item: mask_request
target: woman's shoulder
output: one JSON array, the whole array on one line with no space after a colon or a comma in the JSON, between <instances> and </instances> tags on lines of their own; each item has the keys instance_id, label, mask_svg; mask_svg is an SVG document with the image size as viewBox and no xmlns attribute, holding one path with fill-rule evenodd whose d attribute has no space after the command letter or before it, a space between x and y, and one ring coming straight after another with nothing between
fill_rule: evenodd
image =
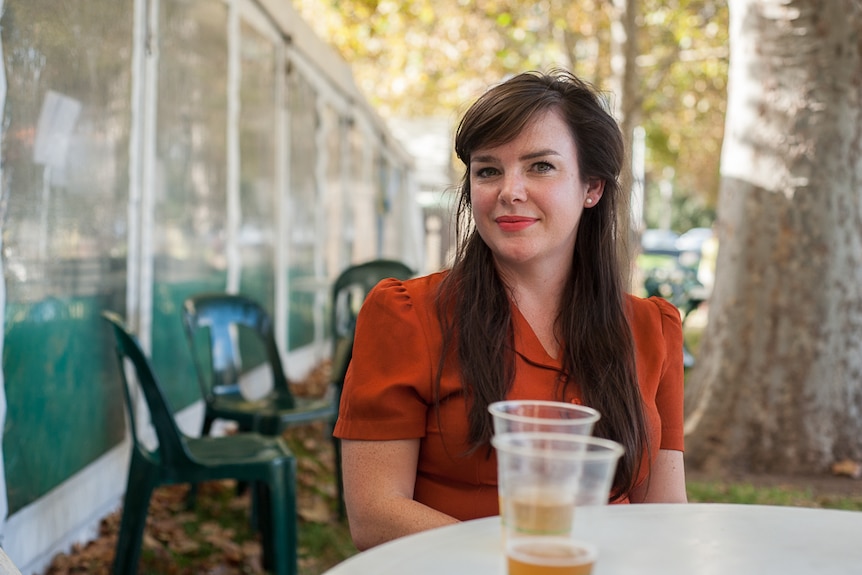
<instances>
[{"instance_id":1,"label":"woman's shoulder","mask_svg":"<svg viewBox=\"0 0 862 575\"><path fill-rule=\"evenodd\" d=\"M673 358L674 363L678 358L680 371L682 364L683 332L680 312L673 304L662 298L656 296L645 298L634 296L629 296L629 322L638 352L638 361L644 366L667 357Z\"/></svg>"},{"instance_id":2,"label":"woman's shoulder","mask_svg":"<svg viewBox=\"0 0 862 575\"><path fill-rule=\"evenodd\" d=\"M362 308L386 308L391 311L396 310L404 311L417 307L426 308L434 304L439 286L446 275L447 271L443 271L404 280L389 278L382 280L370 291Z\"/></svg>"},{"instance_id":3,"label":"woman's shoulder","mask_svg":"<svg viewBox=\"0 0 862 575\"><path fill-rule=\"evenodd\" d=\"M407 279L387 278L380 281L372 290L369 294L369 298L373 294L378 297L405 296L413 298L425 298L428 294L435 295L440 284L447 274L447 270Z\"/></svg>"},{"instance_id":4,"label":"woman's shoulder","mask_svg":"<svg viewBox=\"0 0 862 575\"><path fill-rule=\"evenodd\" d=\"M627 305L629 312L630 318L633 328L654 326L660 328L665 325L669 324L674 325L681 325L681 316L679 310L671 303L666 299L656 296L645 298L639 297L631 294L627 294Z\"/></svg>"}]
</instances>

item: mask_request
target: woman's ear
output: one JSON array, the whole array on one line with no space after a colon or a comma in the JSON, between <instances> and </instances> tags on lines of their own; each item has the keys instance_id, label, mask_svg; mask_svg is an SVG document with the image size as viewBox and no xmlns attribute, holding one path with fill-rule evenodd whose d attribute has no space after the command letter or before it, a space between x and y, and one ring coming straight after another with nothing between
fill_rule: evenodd
<instances>
[{"instance_id":1,"label":"woman's ear","mask_svg":"<svg viewBox=\"0 0 862 575\"><path fill-rule=\"evenodd\" d=\"M595 206L601 198L604 190L605 181L603 179L595 178L590 178L587 183L586 196L584 206L588 208Z\"/></svg>"}]
</instances>

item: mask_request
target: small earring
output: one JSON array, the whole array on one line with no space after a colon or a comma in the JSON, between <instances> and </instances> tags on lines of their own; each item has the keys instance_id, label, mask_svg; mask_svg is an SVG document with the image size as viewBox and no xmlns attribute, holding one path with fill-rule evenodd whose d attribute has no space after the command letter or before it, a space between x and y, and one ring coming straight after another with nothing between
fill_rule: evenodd
<instances>
[{"instance_id":1,"label":"small earring","mask_svg":"<svg viewBox=\"0 0 862 575\"><path fill-rule=\"evenodd\" d=\"M586 202L587 205L591 205L593 202L592 198L587 197Z\"/></svg>"}]
</instances>

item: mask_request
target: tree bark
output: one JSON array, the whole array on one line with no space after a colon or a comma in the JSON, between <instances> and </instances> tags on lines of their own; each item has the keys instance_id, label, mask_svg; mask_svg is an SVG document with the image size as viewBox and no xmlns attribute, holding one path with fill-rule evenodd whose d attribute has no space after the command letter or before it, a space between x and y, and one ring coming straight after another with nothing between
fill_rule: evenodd
<instances>
[{"instance_id":1,"label":"tree bark","mask_svg":"<svg viewBox=\"0 0 862 575\"><path fill-rule=\"evenodd\" d=\"M709 305L709 321L686 395L687 462L694 468L712 471L720 468L759 472L820 472L840 458L862 459L862 39L862 9L858 0L731 0L729 91L717 228L720 245L714 290Z\"/></svg>"},{"instance_id":2,"label":"tree bark","mask_svg":"<svg viewBox=\"0 0 862 575\"><path fill-rule=\"evenodd\" d=\"M636 64L636 58L638 53L637 16L638 0L613 0L612 7L611 31L612 43L611 47L612 93L615 99L614 111L622 132L625 149L625 162L620 177L620 191L618 206L618 228L629 233L619 233L619 253L625 272L624 285L631 285L631 264L634 259L634 249L641 226L641 221L634 222L631 216L633 184L632 161L634 130L640 120L640 100L637 93L639 82Z\"/></svg>"}]
</instances>

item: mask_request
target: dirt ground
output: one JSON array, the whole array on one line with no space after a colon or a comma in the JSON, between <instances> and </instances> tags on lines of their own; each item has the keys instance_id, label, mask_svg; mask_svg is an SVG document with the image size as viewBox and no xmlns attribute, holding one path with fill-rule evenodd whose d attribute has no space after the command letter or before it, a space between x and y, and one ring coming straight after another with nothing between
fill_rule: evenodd
<instances>
[{"instance_id":1,"label":"dirt ground","mask_svg":"<svg viewBox=\"0 0 862 575\"><path fill-rule=\"evenodd\" d=\"M687 468L686 473L687 482L696 481L700 482L719 481L726 483L744 483L759 487L778 487L802 490L810 490L813 496L831 495L838 496L862 496L862 478L854 478L849 475L841 475L832 473L808 474L772 474L729 472L719 473L707 473Z\"/></svg>"}]
</instances>

